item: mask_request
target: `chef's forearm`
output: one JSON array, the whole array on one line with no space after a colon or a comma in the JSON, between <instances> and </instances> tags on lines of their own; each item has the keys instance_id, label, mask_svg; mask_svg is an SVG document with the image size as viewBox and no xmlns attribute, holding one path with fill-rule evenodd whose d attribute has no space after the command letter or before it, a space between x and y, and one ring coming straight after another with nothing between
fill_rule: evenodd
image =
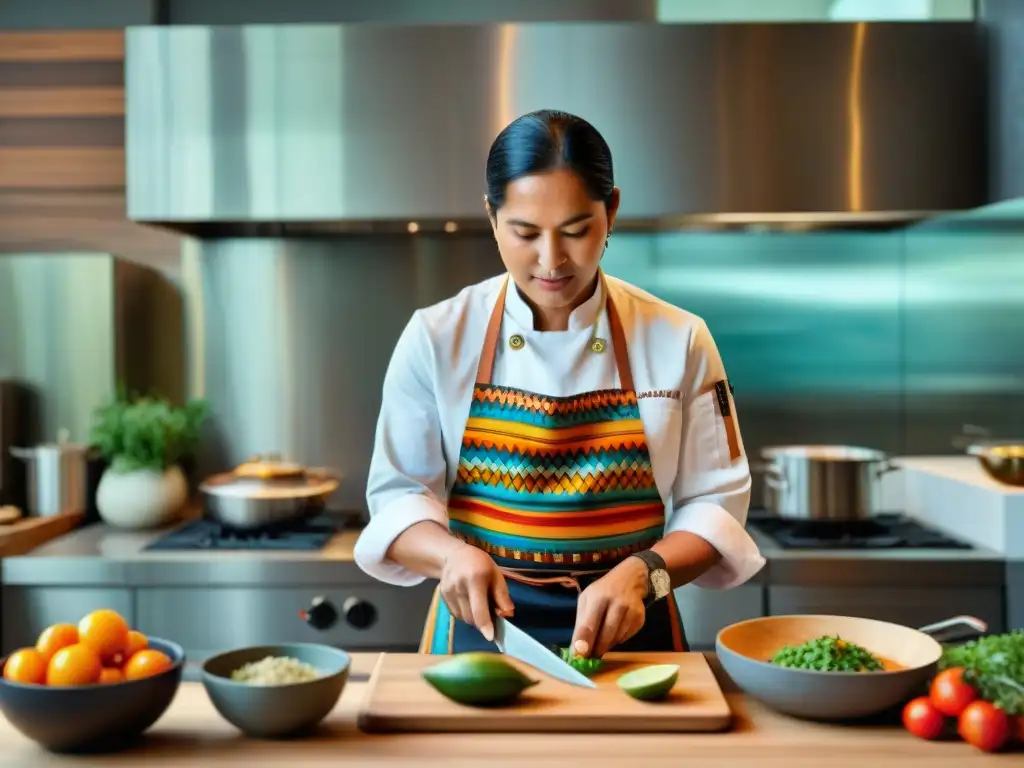
<instances>
[{"instance_id":1,"label":"chef's forearm","mask_svg":"<svg viewBox=\"0 0 1024 768\"><path fill-rule=\"evenodd\" d=\"M428 578L439 579L446 560L452 552L466 544L452 536L445 527L433 521L423 521L409 527L394 540L387 551L387 557L405 568Z\"/></svg>"},{"instance_id":2,"label":"chef's forearm","mask_svg":"<svg viewBox=\"0 0 1024 768\"><path fill-rule=\"evenodd\" d=\"M677 588L687 584L698 578L709 569L721 561L722 556L709 542L693 533L682 531L675 531L670 533L650 548L664 559L671 581L672 587Z\"/></svg>"}]
</instances>

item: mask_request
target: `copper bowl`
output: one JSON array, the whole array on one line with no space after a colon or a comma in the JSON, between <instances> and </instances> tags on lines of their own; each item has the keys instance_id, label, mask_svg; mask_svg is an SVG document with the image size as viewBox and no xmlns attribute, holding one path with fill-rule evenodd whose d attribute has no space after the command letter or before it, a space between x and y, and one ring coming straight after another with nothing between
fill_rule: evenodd
<instances>
[{"instance_id":1,"label":"copper bowl","mask_svg":"<svg viewBox=\"0 0 1024 768\"><path fill-rule=\"evenodd\" d=\"M977 457L985 472L996 481L1018 487L1024 487L1024 442L1001 441L971 444L967 449L968 454Z\"/></svg>"}]
</instances>

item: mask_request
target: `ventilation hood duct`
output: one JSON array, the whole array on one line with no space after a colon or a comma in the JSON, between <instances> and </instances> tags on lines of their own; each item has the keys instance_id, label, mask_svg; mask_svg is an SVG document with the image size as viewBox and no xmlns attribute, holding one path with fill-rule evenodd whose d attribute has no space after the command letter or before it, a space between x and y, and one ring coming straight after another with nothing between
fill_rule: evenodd
<instances>
[{"instance_id":1,"label":"ventilation hood duct","mask_svg":"<svg viewBox=\"0 0 1024 768\"><path fill-rule=\"evenodd\" d=\"M677 25L641 23L548 23L408 26L367 24L218 27L137 27L126 32L127 194L129 218L206 236L287 235L387 231L465 231L488 226L483 214L484 164L490 143L501 128L521 113L547 107L567 110L591 120L611 143L623 198L619 229L891 227L985 204L985 76L978 38L970 22Z\"/></svg>"}]
</instances>

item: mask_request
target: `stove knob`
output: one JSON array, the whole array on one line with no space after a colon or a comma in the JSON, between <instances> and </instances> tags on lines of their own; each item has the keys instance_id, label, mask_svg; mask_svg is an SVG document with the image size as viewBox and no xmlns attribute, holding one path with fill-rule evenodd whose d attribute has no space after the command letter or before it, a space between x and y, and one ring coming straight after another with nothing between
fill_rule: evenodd
<instances>
[{"instance_id":1,"label":"stove knob","mask_svg":"<svg viewBox=\"0 0 1024 768\"><path fill-rule=\"evenodd\" d=\"M334 606L325 597L319 596L313 599L309 608L304 611L300 611L300 617L308 624L315 629L322 631L329 629L335 624L338 618L338 613Z\"/></svg>"},{"instance_id":2,"label":"stove knob","mask_svg":"<svg viewBox=\"0 0 1024 768\"><path fill-rule=\"evenodd\" d=\"M377 616L377 610L372 604L356 597L350 597L343 603L342 610L346 620L352 627L361 630L367 629L375 623Z\"/></svg>"}]
</instances>

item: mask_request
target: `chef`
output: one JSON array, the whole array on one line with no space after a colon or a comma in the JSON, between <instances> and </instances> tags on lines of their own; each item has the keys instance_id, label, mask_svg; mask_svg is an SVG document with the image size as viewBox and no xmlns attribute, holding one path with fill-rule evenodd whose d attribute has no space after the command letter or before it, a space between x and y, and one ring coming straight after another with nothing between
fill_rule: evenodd
<instances>
[{"instance_id":1,"label":"chef","mask_svg":"<svg viewBox=\"0 0 1024 768\"><path fill-rule=\"evenodd\" d=\"M493 649L493 615L501 615L545 645L571 648L576 655L599 657L609 650L678 651L688 648L671 590L690 583L709 589L728 589L748 581L765 563L745 528L751 482L731 391L717 347L703 319L602 272L601 263L620 203L609 146L591 123L565 112L545 110L518 117L495 138L487 159L485 206L506 271L412 315L397 343L386 376L367 489L370 520L357 541L354 558L361 569L382 582L410 587L430 578L439 581L426 623L421 650L431 654Z\"/></svg>"}]
</instances>

